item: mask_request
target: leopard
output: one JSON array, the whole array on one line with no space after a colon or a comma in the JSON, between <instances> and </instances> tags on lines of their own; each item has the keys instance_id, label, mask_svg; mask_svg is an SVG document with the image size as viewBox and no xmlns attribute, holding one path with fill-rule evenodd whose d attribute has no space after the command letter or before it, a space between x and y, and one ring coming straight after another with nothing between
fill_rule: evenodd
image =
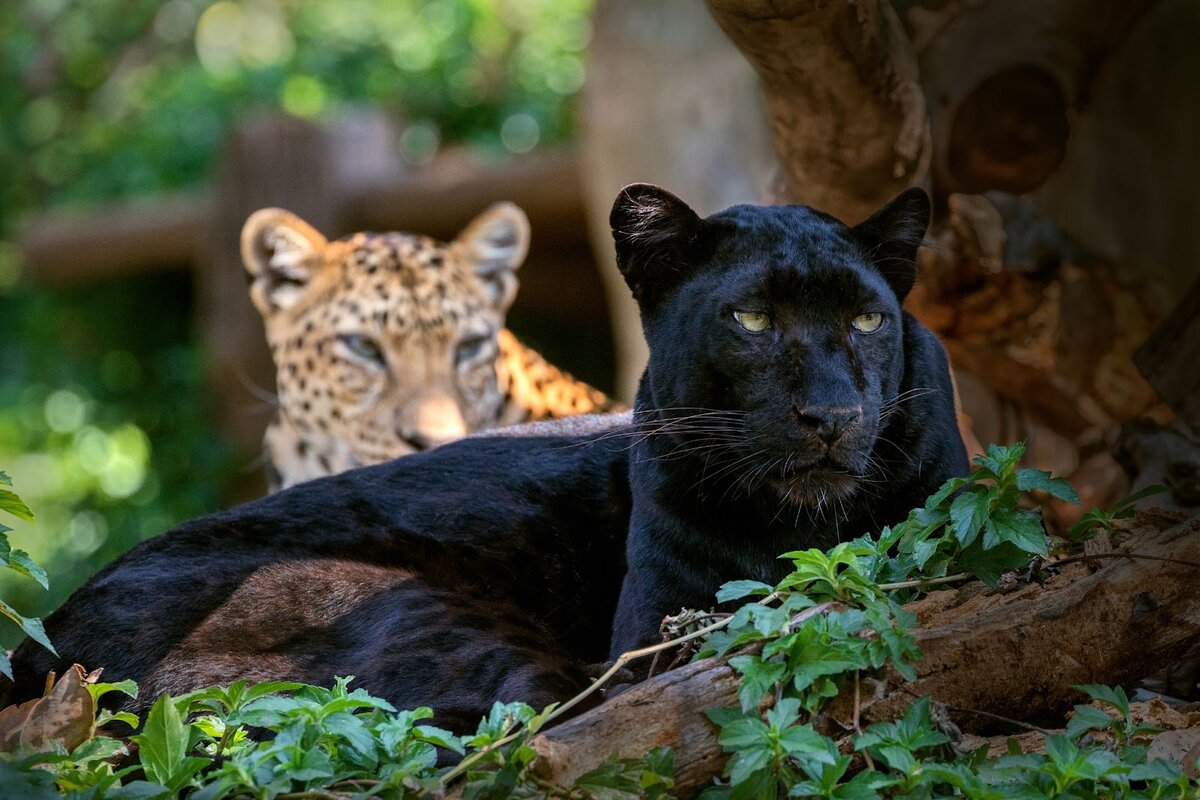
<instances>
[{"instance_id":1,"label":"leopard","mask_svg":"<svg viewBox=\"0 0 1200 800\"><path fill-rule=\"evenodd\" d=\"M620 410L622 406L597 389L553 365L504 326L518 288L517 271L528 254L531 224L517 205L503 201L486 208L451 243L404 232L357 232L331 242L294 212L270 207L251 214L243 226L240 244L252 302L261 315L276 372L276 409L263 437L268 489L274 491L311 479L427 450L478 431L525 422Z\"/></svg>"},{"instance_id":2,"label":"leopard","mask_svg":"<svg viewBox=\"0 0 1200 800\"><path fill-rule=\"evenodd\" d=\"M105 669L105 680L137 680L142 690L124 709L143 714L160 692L174 695L243 678L329 685L338 676L357 675L358 685L398 707L433 706L438 724L467 733L496 702L560 703L589 685L590 666L658 639L662 619L682 608L710 609L723 582L744 578L775 584L788 572L780 552L834 544L900 521L949 479L966 473L966 452L956 422L948 358L938 339L901 306L916 278L916 254L930 217L930 200L919 188L905 192L853 227L804 205L737 206L704 218L663 188L639 183L620 192L610 217L619 268L637 301L650 355L631 415L578 416L470 436L398 459L322 477L186 523L134 547L80 587L44 624L57 654L26 640L11 657L15 681L0 688L12 702L40 696L47 673L77 663Z\"/></svg>"}]
</instances>

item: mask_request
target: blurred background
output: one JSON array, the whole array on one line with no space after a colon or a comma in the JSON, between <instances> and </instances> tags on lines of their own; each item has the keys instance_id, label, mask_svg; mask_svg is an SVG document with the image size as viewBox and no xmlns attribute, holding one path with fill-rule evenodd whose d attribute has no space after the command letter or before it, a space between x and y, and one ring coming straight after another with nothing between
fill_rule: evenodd
<instances>
[{"instance_id":1,"label":"blurred background","mask_svg":"<svg viewBox=\"0 0 1200 800\"><path fill-rule=\"evenodd\" d=\"M259 442L271 410L272 372L258 316L246 298L236 236L249 212L282 204L333 238L357 230L405 230L447 239L492 201L514 200L530 214L534 241L509 326L553 362L627 399L645 357L636 316L612 265L606 212L619 187L636 179L662 183L704 213L752 200L809 200L780 132L780 86L768 80L765 104L753 52L697 0L9 0L0 10L0 462L39 519L18 527L13 538L51 573L49 594L24 579L0 584L0 593L26 614L45 614L104 562L174 523L258 495L263 489ZM1147 445L1128 446L1129 424L1140 421L1180 450L1181 488L1196 476L1193 440L1166 428L1176 415L1134 366L1134 354L1188 291L1200 256L1191 191L1200 166L1200 106L1195 88L1200 5L1188 0L1118 2L895 0L894 18L926 102L931 142L915 172L893 176L932 188L940 222L912 309L947 341L978 441L1029 440L1032 462L1073 478L1090 502L1107 503L1136 483Z\"/></svg>"},{"instance_id":2,"label":"blurred background","mask_svg":"<svg viewBox=\"0 0 1200 800\"><path fill-rule=\"evenodd\" d=\"M555 178L573 162L557 154L577 130L574 99L584 80L584 57L590 34L590 0L434 0L352 0L329 2L170 0L19 0L0 8L0 462L38 515L36 524L19 526L13 538L50 571L50 596L26 580L0 586L0 594L31 614L52 607L101 564L175 522L258 493L262 474L255 446L271 410L256 393L271 391L271 374L263 369L261 330L234 330L250 359L213 361L199 317L199 295L210 288L197 277L209 221L220 201L219 168L240 123L256 130L263 149L318 148L339 136L338 121L350 117L383 136L382 156L399 179L384 188L407 188L405 175L428 174L438 186L473 179L519 154L545 150L550 160L531 165ZM602 300L580 319L600 332L576 359L571 335L543 337L544 320L528 313L525 335L602 386L612 382ZM498 184L477 200L468 186L455 193L455 208L435 220L415 219L411 230L452 237L456 226L507 192ZM338 219L298 198L289 205L333 236L373 220ZM576 201L560 214L575 226L574 240L553 248L577 260L580 247L589 259ZM222 246L236 259L236 233L254 201L237 198ZM308 163L290 181L293 188L315 182ZM237 391L224 404L208 379ZM238 269L228 276L241 302L245 287Z\"/></svg>"}]
</instances>

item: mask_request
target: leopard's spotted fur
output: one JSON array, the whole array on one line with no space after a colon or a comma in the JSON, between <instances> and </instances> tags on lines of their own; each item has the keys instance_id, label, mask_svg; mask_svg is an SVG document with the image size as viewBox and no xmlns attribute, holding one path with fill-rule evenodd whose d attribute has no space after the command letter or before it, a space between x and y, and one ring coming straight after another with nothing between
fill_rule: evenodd
<instances>
[{"instance_id":1,"label":"leopard's spotted fur","mask_svg":"<svg viewBox=\"0 0 1200 800\"><path fill-rule=\"evenodd\" d=\"M277 371L278 410L264 437L271 489L424 450L482 429L521 422L609 410L616 406L603 393L571 377L525 346L502 326L517 289L515 272L525 257L529 235L528 222L519 207L497 204L471 223L453 243L445 244L423 236L400 233L359 233L331 242L293 214L279 209L263 209L250 217L242 233L242 257L252 280L250 294L262 315Z\"/></svg>"}]
</instances>

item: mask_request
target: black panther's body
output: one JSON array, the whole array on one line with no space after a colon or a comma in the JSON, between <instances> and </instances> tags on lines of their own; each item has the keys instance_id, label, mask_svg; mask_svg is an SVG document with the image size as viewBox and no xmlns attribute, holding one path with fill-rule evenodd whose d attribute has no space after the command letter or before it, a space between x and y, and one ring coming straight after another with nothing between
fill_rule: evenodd
<instances>
[{"instance_id":1,"label":"black panther's body","mask_svg":"<svg viewBox=\"0 0 1200 800\"><path fill-rule=\"evenodd\" d=\"M89 580L45 623L60 659L28 640L13 655L17 680L10 701L40 696L45 674L77 663L104 668L105 680L137 679L140 699L125 706L142 712L162 691L181 692L246 677L256 680L288 679L328 686L340 674L401 708L432 705L440 723L461 731L472 730L495 699L544 705L570 696L587 683L582 665L604 661L610 623L623 571L623 543L629 510L623 436L464 439L439 449L303 484L275 495L192 521L139 545Z\"/></svg>"},{"instance_id":2,"label":"black panther's body","mask_svg":"<svg viewBox=\"0 0 1200 800\"><path fill-rule=\"evenodd\" d=\"M141 682L140 711L161 691L179 692L243 677L329 683L335 675L357 675L358 684L400 706L433 705L444 725L466 730L498 699L542 704L568 696L584 682L583 665L613 652L654 639L660 617L684 606L709 606L720 582L743 577L775 578L781 551L831 543L898 520L943 480L966 469L944 354L932 336L898 308L912 281L916 245L924 230L928 201L907 193L862 227L851 229L803 207L737 208L703 221L664 191L639 185L621 193L612 215L620 265L639 302L651 354L633 425L563 437L540 428L535 435L473 438L385 464L306 483L271 497L191 522L135 548L89 581L46 621L58 660L27 641L14 655L16 701L39 695L45 673L76 662L105 669L105 680L132 678ZM869 318L882 323L871 333L849 331Z\"/></svg>"}]
</instances>

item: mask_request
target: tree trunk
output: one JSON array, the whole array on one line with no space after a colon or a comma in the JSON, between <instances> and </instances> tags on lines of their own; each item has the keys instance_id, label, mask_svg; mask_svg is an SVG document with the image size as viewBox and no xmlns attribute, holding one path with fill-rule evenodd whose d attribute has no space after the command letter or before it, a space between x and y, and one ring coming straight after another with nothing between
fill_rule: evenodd
<instances>
[{"instance_id":1,"label":"tree trunk","mask_svg":"<svg viewBox=\"0 0 1200 800\"><path fill-rule=\"evenodd\" d=\"M617 359L617 396L630 402L648 357L636 306L617 269L608 219L614 198L622 187L633 182L656 182L687 200L699 212L706 215L738 203L757 202L762 198L777 168L754 72L696 0L598 0L594 18L594 32L589 54L588 81L583 94L581 142L590 233L606 287Z\"/></svg>"},{"instance_id":2,"label":"tree trunk","mask_svg":"<svg viewBox=\"0 0 1200 800\"><path fill-rule=\"evenodd\" d=\"M931 149L928 120L913 49L888 0L860 0L854 3L807 0L708 0L708 5L719 25L751 62L761 79L777 152L787 175L777 193L781 199L809 204L852 225L860 221L905 187L922 183L927 175Z\"/></svg>"},{"instance_id":3,"label":"tree trunk","mask_svg":"<svg viewBox=\"0 0 1200 800\"><path fill-rule=\"evenodd\" d=\"M1200 561L1200 520L1162 512L1147 512L1120 524L1110 537L1118 551L1149 558L1101 557L1046 569L1039 583L1027 583L1005 593L990 592L978 583L934 593L908 606L920 619L915 636L923 652L916 682L906 683L893 674L869 683L860 708L863 720L870 722L898 717L916 697L927 696L947 706L954 721L967 733L987 732L996 721L985 713L1024 721L1062 714L1084 698L1070 686L1081 683L1126 684L1145 676L1200 642L1200 584L1195 563ZM703 710L736 705L737 677L722 660L704 660L658 676L632 688L587 713L548 730L534 739L539 776L565 786L615 753L636 758L656 746L675 747L678 796L689 798L721 772L725 758ZM853 700L844 691L824 721L835 730L850 730Z\"/></svg>"}]
</instances>

